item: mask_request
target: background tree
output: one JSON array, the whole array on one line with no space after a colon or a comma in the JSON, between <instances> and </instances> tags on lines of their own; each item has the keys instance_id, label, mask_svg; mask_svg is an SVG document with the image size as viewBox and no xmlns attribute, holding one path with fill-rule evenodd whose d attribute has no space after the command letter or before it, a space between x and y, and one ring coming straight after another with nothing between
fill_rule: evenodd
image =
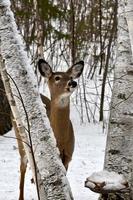
<instances>
[{"instance_id":1,"label":"background tree","mask_svg":"<svg viewBox=\"0 0 133 200\"><path fill-rule=\"evenodd\" d=\"M105 93L106 85L110 86L110 76L113 67L112 58L114 54L113 48L116 35L116 28L117 24L116 19L116 14L114 11L117 6L117 1L93 0L88 1L82 0L83 1L67 0L52 1L48 0L47 1L27 0L29 1L21 0L16 1L12 0L12 8L15 14L16 20L21 33L22 33L27 49L29 55L32 61L31 62L36 64L36 60L39 56L43 57L56 69L63 66L69 66L80 59L84 60L86 64L85 72L74 102L78 109L81 116L82 123L86 118L90 121L103 120L103 112L105 108L104 101L107 100ZM91 81L94 81L95 88L93 92L94 96L87 91ZM99 73L103 82L99 84L99 79L98 81ZM96 110L99 110L99 116L95 116ZM95 95L98 97L95 99Z\"/></svg>"},{"instance_id":2,"label":"background tree","mask_svg":"<svg viewBox=\"0 0 133 200\"><path fill-rule=\"evenodd\" d=\"M110 194L105 198L109 200L115 199L113 200L120 199L129 200L133 199L133 190L132 185L133 179L132 181L133 176L132 172L133 160L133 133L132 135L133 129L132 119L133 107L133 97L132 82L133 68L131 48L131 41L129 37L129 32L127 24L125 9L125 1L121 0L118 4L119 5L118 28L117 56L115 67L114 84L112 98L109 125L106 150L105 161L104 168L110 171L114 171L121 174L125 176L129 183L130 190L126 191L123 193L119 192L114 194Z\"/></svg>"},{"instance_id":3,"label":"background tree","mask_svg":"<svg viewBox=\"0 0 133 200\"><path fill-rule=\"evenodd\" d=\"M2 135L6 133L11 130L12 126L11 119L11 113L10 108L6 95L3 83L1 79L1 75L0 78L0 135Z\"/></svg>"},{"instance_id":4,"label":"background tree","mask_svg":"<svg viewBox=\"0 0 133 200\"><path fill-rule=\"evenodd\" d=\"M133 59L133 2L130 0L128 0L128 3L126 5L126 18L128 26L129 33L130 39L131 48L132 52L132 61ZM133 172L131 175L131 179L133 180ZM131 191L131 196L133 196L133 189ZM133 188L133 183L132 181L131 184L131 188Z\"/></svg>"},{"instance_id":5,"label":"background tree","mask_svg":"<svg viewBox=\"0 0 133 200\"><path fill-rule=\"evenodd\" d=\"M23 50L22 46L21 39L18 34L16 24L9 6L11 2L2 0L0 3L0 31L1 41L0 45L1 53L5 61L7 73L10 74L10 83L13 95L15 99L16 105L19 109L20 115L26 131L30 134L33 146L33 150L36 162L37 169L40 177L41 183L39 186L40 190L40 200L49 199L57 199L61 200L66 199L70 200L73 199L70 187L66 177L66 173L64 168L60 159L59 153L57 149L55 140L51 129L48 122L47 116L37 90L37 83L33 71L29 66L28 60L26 59L26 55ZM23 105L20 99L19 93L21 96L21 100L23 100Z\"/></svg>"}]
</instances>

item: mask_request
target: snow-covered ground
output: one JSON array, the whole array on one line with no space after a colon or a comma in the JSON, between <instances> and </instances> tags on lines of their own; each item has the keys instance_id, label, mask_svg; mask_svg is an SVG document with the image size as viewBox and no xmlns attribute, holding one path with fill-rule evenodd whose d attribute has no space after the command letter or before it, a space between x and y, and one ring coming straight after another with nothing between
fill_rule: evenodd
<instances>
[{"instance_id":1,"label":"snow-covered ground","mask_svg":"<svg viewBox=\"0 0 133 200\"><path fill-rule=\"evenodd\" d=\"M106 140L106 136L102 129L102 124L84 124L80 125L80 122L77 114L76 116L74 111L71 114L71 120L72 118L75 133L75 137L76 141L74 155L69 167L68 175L67 175L71 186L74 197L75 200L94 200L98 199L98 194L94 193L87 188L84 187L84 183L87 177L91 175L93 172L102 170L103 168L104 156ZM76 118L74 117L77 116Z\"/></svg>"},{"instance_id":2,"label":"snow-covered ground","mask_svg":"<svg viewBox=\"0 0 133 200\"><path fill-rule=\"evenodd\" d=\"M84 182L88 176L90 176L93 172L98 171L103 169L104 152L106 139L106 135L103 133L101 124L86 124L81 125L77 114L74 111L71 115L71 119L72 119L75 132L76 143L73 158L70 164L67 176L69 180L75 200L94 200L98 199L98 195L92 192L87 188L84 187ZM16 146L17 148L16 140L2 137L0 137L0 200L18 200L19 186L19 156ZM25 196L25 200L37 200L36 194L36 190L34 184L31 184L30 179L32 178L30 169L28 168L26 176ZM10 131L6 136L14 136L14 131Z\"/></svg>"}]
</instances>

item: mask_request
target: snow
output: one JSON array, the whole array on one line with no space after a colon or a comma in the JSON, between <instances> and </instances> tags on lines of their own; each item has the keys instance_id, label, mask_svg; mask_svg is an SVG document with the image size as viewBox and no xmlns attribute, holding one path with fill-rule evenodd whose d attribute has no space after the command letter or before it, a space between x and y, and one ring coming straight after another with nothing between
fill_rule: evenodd
<instances>
[{"instance_id":1,"label":"snow","mask_svg":"<svg viewBox=\"0 0 133 200\"><path fill-rule=\"evenodd\" d=\"M68 170L67 176L70 183L75 200L94 200L98 199L98 194L94 193L87 188L84 187L85 179L90 176L93 172L103 170L104 151L105 147L106 137L102 130L102 124L85 124L81 125L80 120L77 113L75 108L73 108L71 114L71 120L72 118L75 133L75 137L76 141L74 154ZM0 200L15 200L18 198L19 190L19 155L17 147L16 140L11 138L0 137L0 195ZM31 184L31 177L32 179L31 171L28 166L26 175L25 184L25 200L37 200L35 184ZM10 131L10 132L4 136L14 136L14 131Z\"/></svg>"},{"instance_id":2,"label":"snow","mask_svg":"<svg viewBox=\"0 0 133 200\"><path fill-rule=\"evenodd\" d=\"M18 199L19 191L19 155L17 147L16 140L12 138L7 138L0 136L0 200L14 200ZM31 169L30 171L28 166L27 170L28 168L26 175L26 179L25 184L26 182L25 189L25 193L26 199L24 200L35 200L38 198L34 198L32 197L36 196L36 192L35 185L33 184L31 184L31 177L32 179L31 173ZM14 132L15 131L10 131L9 133L4 136L8 137L15 137Z\"/></svg>"},{"instance_id":3,"label":"snow","mask_svg":"<svg viewBox=\"0 0 133 200\"><path fill-rule=\"evenodd\" d=\"M95 185L91 183L102 183L100 184L104 183L103 188L101 189L106 190L121 190L126 188L126 186L128 186L127 182L125 178L122 174L118 174L118 173L111 171L113 172L111 172L104 170L105 171L94 172L91 176L87 178L87 181L86 186L87 186L93 189Z\"/></svg>"},{"instance_id":4,"label":"snow","mask_svg":"<svg viewBox=\"0 0 133 200\"><path fill-rule=\"evenodd\" d=\"M95 199L99 196L88 189L84 187L84 183L87 177L95 171L102 170L103 166L104 152L105 145L106 135L102 133L102 124L87 124L81 125L80 120L76 111L76 109L72 109L71 116L75 132L75 136L76 140L75 150L72 161L71 161L67 175L68 179L70 183L75 200L82 200L80 199L89 200L87 199L93 200L97 200ZM0 200L14 200L18 199L19 189L19 156L16 141L15 139L11 138L0 137L0 196ZM28 168L26 175L25 195L26 199L24 200L37 200L35 184L31 184L31 180L32 176L29 167ZM17 38L15 43L20 45L17 47L21 46L22 42L19 35L17 37L17 29L14 33L16 39ZM13 16L11 12L7 12L7 14L12 16L11 25L15 29L16 26L13 21ZM34 80L34 76L32 71L30 67L27 69L31 71L31 76L33 75L32 81L36 86L36 81ZM5 135L10 136L16 137L14 135L14 130ZM22 48L18 49L18 53L22 53ZM22 59L27 58L23 52ZM26 59L24 63L29 63L27 59ZM31 66L28 64L24 65L27 66ZM7 3L8 6L8 1L4 1ZM7 50L10 51L8 47ZM5 53L10 54L9 52Z\"/></svg>"},{"instance_id":5,"label":"snow","mask_svg":"<svg viewBox=\"0 0 133 200\"><path fill-rule=\"evenodd\" d=\"M6 15L4 16L2 16L1 25L0 23L1 31L1 36L3 39L1 44L2 48L1 49L2 55L6 62L7 64L8 62L8 55L12 56L12 52L13 53L15 54L13 57L14 66L15 64L19 66L21 70L24 69L22 70L26 69L29 73L28 72L29 78L30 81L31 79L34 86L34 90L36 87L36 91L38 94L38 86L35 74L30 64L30 60L27 57L27 52L23 49L25 49L25 45L23 41L22 36L19 31L14 18L14 15L10 8L10 4L11 4L9 0L0 0L0 5L5 7L6 9ZM17 59L16 58L15 55L19 56L20 58L19 60ZM8 28L11 31L2 31ZM26 67L24 67L22 69L22 65ZM26 73L26 71L23 71L23 73ZM13 52L13 49L14 51L18 51L17 52ZM21 62L21 66L20 64L19 62ZM9 44L11 43L12 45ZM9 48L10 47L12 48Z\"/></svg>"},{"instance_id":6,"label":"snow","mask_svg":"<svg viewBox=\"0 0 133 200\"><path fill-rule=\"evenodd\" d=\"M4 6L10 6L10 1L8 0L4 0L4 2L1 0L0 1L0 7L1 5Z\"/></svg>"},{"instance_id":7,"label":"snow","mask_svg":"<svg viewBox=\"0 0 133 200\"><path fill-rule=\"evenodd\" d=\"M89 200L94 200L98 199L98 194L94 193L87 188L84 187L85 181L87 177L91 175L94 171L98 171L103 169L104 153L105 146L106 140L106 136L103 132L102 128L102 124L86 124L80 125L80 123L79 119L74 116L77 116L76 111L71 113L71 118L73 122L74 129L76 142L73 158L70 164L68 174L67 174L72 190L74 197L75 200L82 200L80 199L86 200L91 199Z\"/></svg>"}]
</instances>

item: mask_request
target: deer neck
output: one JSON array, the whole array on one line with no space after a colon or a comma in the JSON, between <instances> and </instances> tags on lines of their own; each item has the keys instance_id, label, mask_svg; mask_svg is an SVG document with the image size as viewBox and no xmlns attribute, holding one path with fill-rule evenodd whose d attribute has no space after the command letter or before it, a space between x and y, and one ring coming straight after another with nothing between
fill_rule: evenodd
<instances>
[{"instance_id":1,"label":"deer neck","mask_svg":"<svg viewBox=\"0 0 133 200\"><path fill-rule=\"evenodd\" d=\"M62 136L67 133L69 128L70 122L69 116L70 112L70 106L69 99L70 101L69 97L65 98L52 99L51 97L51 103L50 120L53 131L57 138L59 136L57 135L62 135Z\"/></svg>"}]
</instances>

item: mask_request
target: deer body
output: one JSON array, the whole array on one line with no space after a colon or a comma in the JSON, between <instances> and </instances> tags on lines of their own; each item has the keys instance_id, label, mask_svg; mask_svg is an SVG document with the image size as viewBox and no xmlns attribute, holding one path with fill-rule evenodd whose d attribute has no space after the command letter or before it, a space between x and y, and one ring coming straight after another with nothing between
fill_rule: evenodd
<instances>
[{"instance_id":1,"label":"deer body","mask_svg":"<svg viewBox=\"0 0 133 200\"><path fill-rule=\"evenodd\" d=\"M48 80L48 84L51 96L51 100L41 94L41 97L42 101L46 106L46 111L57 142L57 145L59 149L61 159L67 171L68 165L72 157L73 152L74 148L74 134L72 124L70 120L70 96L75 89L77 85L77 83L72 79L78 78L81 74L82 73L84 64L83 61L77 63L67 70L67 72L52 72L52 70L48 63L42 59L40 59L38 63L38 67L40 72L42 76L46 77ZM20 174L21 172L20 179L20 189L19 200L24 200L24 184L25 174L27 166L27 162L26 155L23 144L22 139L16 125L15 121L12 121L16 136L18 144L19 151L20 157Z\"/></svg>"},{"instance_id":2,"label":"deer body","mask_svg":"<svg viewBox=\"0 0 133 200\"><path fill-rule=\"evenodd\" d=\"M61 158L64 165L67 170L68 167L68 163L70 162L74 148L74 136L73 127L70 118L70 105L68 97L67 99L52 100L48 102L47 98L45 96L41 95L42 100L43 102L46 106L47 115L48 115L50 122L52 128L56 139L57 145L59 149Z\"/></svg>"},{"instance_id":3,"label":"deer body","mask_svg":"<svg viewBox=\"0 0 133 200\"><path fill-rule=\"evenodd\" d=\"M39 70L42 76L46 77L48 80L48 84L50 92L51 98L51 100L41 94L41 97L42 101L46 106L47 115L48 115L50 122L52 128L55 136L58 148L59 148L60 154L61 159L67 171L68 165L72 158L72 156L74 149L74 136L73 127L70 118L70 96L77 86L77 84L73 79L77 78L82 74L84 64L82 60L78 63L77 63L70 68L65 72L52 72L52 70L48 63L44 60L40 59L38 63Z\"/></svg>"}]
</instances>

